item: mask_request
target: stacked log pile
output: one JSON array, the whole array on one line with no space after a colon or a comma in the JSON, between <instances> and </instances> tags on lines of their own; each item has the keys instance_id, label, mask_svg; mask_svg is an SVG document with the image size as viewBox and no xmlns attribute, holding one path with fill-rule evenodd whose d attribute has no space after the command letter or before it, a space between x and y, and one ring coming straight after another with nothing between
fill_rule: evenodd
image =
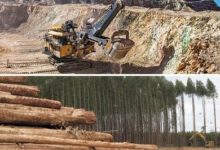
<instances>
[{"instance_id":1,"label":"stacked log pile","mask_svg":"<svg viewBox=\"0 0 220 150\"><path fill-rule=\"evenodd\" d=\"M88 150L92 149L103 150L113 149L117 150L129 149L152 150L158 148L154 145L146 145L127 143L119 143L113 142L112 134L90 131L79 130L76 126L81 124L88 125L96 123L96 117L94 112L81 109L77 109L69 107L64 107L59 101L41 98L39 98L40 92L39 88L35 86L24 85L26 81L26 77L0 77L0 150L9 150L13 149L18 150L34 150L38 149L45 150Z\"/></svg>"}]
</instances>

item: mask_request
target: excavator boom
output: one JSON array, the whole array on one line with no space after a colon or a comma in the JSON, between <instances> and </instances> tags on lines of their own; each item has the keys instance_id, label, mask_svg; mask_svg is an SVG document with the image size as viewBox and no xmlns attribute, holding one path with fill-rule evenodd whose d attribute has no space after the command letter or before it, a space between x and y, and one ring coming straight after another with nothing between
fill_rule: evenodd
<instances>
[{"instance_id":1,"label":"excavator boom","mask_svg":"<svg viewBox=\"0 0 220 150\"><path fill-rule=\"evenodd\" d=\"M82 31L80 34L83 36L81 37L87 37L89 41L97 43L101 46L105 47L108 41L108 38L102 36L102 35L105 31L116 16L125 6L124 0L116 0L116 2L110 6L104 15L92 25L87 27L86 31Z\"/></svg>"},{"instance_id":2,"label":"excavator boom","mask_svg":"<svg viewBox=\"0 0 220 150\"><path fill-rule=\"evenodd\" d=\"M113 20L120 10L122 10L125 6L124 0L116 0L116 2L110 6L106 13L97 21L93 24L91 29L89 29L89 31L86 32L91 35L98 36L98 37L102 35L107 28Z\"/></svg>"}]
</instances>

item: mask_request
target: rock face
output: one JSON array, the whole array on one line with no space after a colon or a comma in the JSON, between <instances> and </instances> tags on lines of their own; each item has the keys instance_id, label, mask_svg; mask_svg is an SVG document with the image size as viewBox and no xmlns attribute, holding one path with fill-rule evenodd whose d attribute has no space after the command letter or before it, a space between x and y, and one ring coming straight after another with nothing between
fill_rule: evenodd
<instances>
[{"instance_id":1,"label":"rock face","mask_svg":"<svg viewBox=\"0 0 220 150\"><path fill-rule=\"evenodd\" d=\"M21 23L26 21L28 19L28 15L27 6L22 5L18 6L12 6L14 5L7 6L3 4L0 4L0 30L2 29L6 29L12 27L18 27ZM21 14L22 15L17 15L17 14Z\"/></svg>"},{"instance_id":2,"label":"rock face","mask_svg":"<svg viewBox=\"0 0 220 150\"><path fill-rule=\"evenodd\" d=\"M139 6L155 8L163 8L170 9L179 10L187 6L193 9L198 11L207 10L220 10L220 8L215 4L213 0L208 1L198 0L149 0L125 0L126 5L129 6ZM114 2L114 0L54 0L54 3L58 4L75 3L83 3L100 4L110 4Z\"/></svg>"},{"instance_id":3,"label":"rock face","mask_svg":"<svg viewBox=\"0 0 220 150\"><path fill-rule=\"evenodd\" d=\"M181 10L181 9L186 7L187 6L193 9L198 11L205 10L220 10L220 8L215 4L213 0L208 1L198 0L125 0L126 5L129 6L138 6L156 8L164 8L168 9ZM55 4L68 4L72 3L91 4L111 4L116 0L2 0L5 1L15 1L20 3L31 2L38 2L45 3L50 5Z\"/></svg>"},{"instance_id":4,"label":"rock face","mask_svg":"<svg viewBox=\"0 0 220 150\"><path fill-rule=\"evenodd\" d=\"M213 0L207 1L190 0L185 0L188 6L195 10L199 11L204 10L220 10L220 9L215 3Z\"/></svg>"}]
</instances>

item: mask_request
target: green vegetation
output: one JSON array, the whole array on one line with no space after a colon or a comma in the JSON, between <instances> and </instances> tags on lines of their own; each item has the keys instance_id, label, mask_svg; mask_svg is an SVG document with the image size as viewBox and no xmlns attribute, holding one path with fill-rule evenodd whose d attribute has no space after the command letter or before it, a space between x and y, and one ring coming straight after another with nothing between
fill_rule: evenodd
<instances>
[{"instance_id":1,"label":"green vegetation","mask_svg":"<svg viewBox=\"0 0 220 150\"><path fill-rule=\"evenodd\" d=\"M191 32L189 27L185 27L183 31L181 39L182 43L182 54L185 54L187 51L188 50L191 39L190 36L190 32Z\"/></svg>"},{"instance_id":2,"label":"green vegetation","mask_svg":"<svg viewBox=\"0 0 220 150\"><path fill-rule=\"evenodd\" d=\"M193 118L192 122L194 127L194 131L196 131L195 104L194 97L196 96L203 101L212 99L214 110L215 108L215 99L217 95L216 93L215 86L209 79L206 86L200 81L197 81L196 84L189 78L186 86L181 81L177 80L175 84L164 77L30 77L28 83L32 85L37 85L41 88L43 97L60 100L65 106L73 106L77 108L84 108L95 111L98 119L96 125L89 127L81 127L91 130L105 131L113 134L116 141L124 141L140 143L153 143L159 146L188 146L188 133L185 132L185 110L184 106L185 96L189 95L192 99ZM215 113L215 133L210 134L206 134L211 139L215 139L215 142L220 139L216 127L216 111ZM181 117L177 117L177 104L181 106ZM204 115L204 129L206 132L206 119ZM181 124L177 124L177 119ZM179 125L180 131L177 130ZM204 107L205 109L205 103L203 102Z\"/></svg>"}]
</instances>

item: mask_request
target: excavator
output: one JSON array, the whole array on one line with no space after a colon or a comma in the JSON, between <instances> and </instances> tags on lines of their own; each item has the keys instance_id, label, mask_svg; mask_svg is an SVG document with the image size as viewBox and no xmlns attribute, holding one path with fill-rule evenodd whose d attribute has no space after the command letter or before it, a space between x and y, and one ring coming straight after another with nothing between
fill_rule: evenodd
<instances>
[{"instance_id":1,"label":"excavator","mask_svg":"<svg viewBox=\"0 0 220 150\"><path fill-rule=\"evenodd\" d=\"M189 140L190 143L188 144L193 145L193 140L197 137L201 138L204 142L204 147L209 148L213 148L215 145L214 141L207 141L207 140L203 133L201 132L195 132Z\"/></svg>"},{"instance_id":2,"label":"excavator","mask_svg":"<svg viewBox=\"0 0 220 150\"><path fill-rule=\"evenodd\" d=\"M45 45L44 52L45 54L49 55L49 60L51 64L55 65L59 64L57 68L58 70L63 67L67 66L68 69L70 64L73 66L77 67L81 66L82 68L86 67L90 67L92 65L82 59L88 54L95 52L95 48L94 47L96 43L103 49L105 54L114 60L122 59L133 46L134 42L129 38L129 32L126 30L119 30L113 33L111 37L107 37L103 36L103 34L110 24L112 22L119 12L123 10L125 6L124 0L116 0L106 11L103 16L93 23L89 22L86 22L84 27L79 31L77 31L78 25L72 20L68 20L64 23L60 25L53 25L51 29L50 28L44 37L45 41Z\"/></svg>"}]
</instances>

